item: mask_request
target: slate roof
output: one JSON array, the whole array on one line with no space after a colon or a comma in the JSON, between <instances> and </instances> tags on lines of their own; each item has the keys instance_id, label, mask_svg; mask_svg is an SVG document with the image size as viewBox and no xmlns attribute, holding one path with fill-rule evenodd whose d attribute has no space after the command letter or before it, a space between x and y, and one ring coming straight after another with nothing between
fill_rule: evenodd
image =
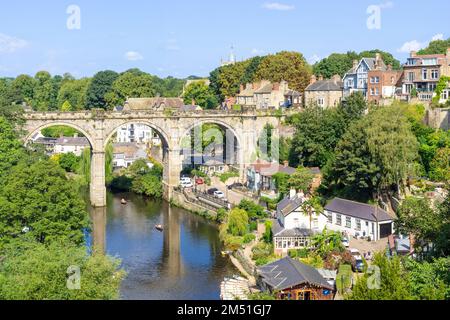
<instances>
[{"instance_id":1,"label":"slate roof","mask_svg":"<svg viewBox=\"0 0 450 320\"><path fill-rule=\"evenodd\" d=\"M56 140L56 144L58 145L75 146L90 146L90 144L87 138L85 137L61 137Z\"/></svg>"},{"instance_id":2,"label":"slate roof","mask_svg":"<svg viewBox=\"0 0 450 320\"><path fill-rule=\"evenodd\" d=\"M269 83L265 85L255 91L256 94L266 94L271 93L273 89L273 84L271 83Z\"/></svg>"},{"instance_id":3,"label":"slate roof","mask_svg":"<svg viewBox=\"0 0 450 320\"><path fill-rule=\"evenodd\" d=\"M287 216L301 206L303 202L303 198L302 200L298 195L293 198L288 197L284 198L281 202L278 203L277 207L277 211L282 213L285 218Z\"/></svg>"},{"instance_id":4,"label":"slate roof","mask_svg":"<svg viewBox=\"0 0 450 320\"><path fill-rule=\"evenodd\" d=\"M253 85L248 85L248 86L236 96L240 97L253 97L254 93Z\"/></svg>"},{"instance_id":5,"label":"slate roof","mask_svg":"<svg viewBox=\"0 0 450 320\"><path fill-rule=\"evenodd\" d=\"M353 67L346 73L349 74L355 74L357 70L357 69L363 60L366 63L369 68L369 70L374 70L376 61L376 58L362 58L361 60L356 67L357 68ZM387 67L382 59L381 58L382 65L380 70L382 71L386 71L387 69Z\"/></svg>"},{"instance_id":6,"label":"slate roof","mask_svg":"<svg viewBox=\"0 0 450 320\"><path fill-rule=\"evenodd\" d=\"M304 284L307 284L316 286L331 290L335 288L327 282L320 274L317 270L289 257L287 257L272 263L258 268L258 273L262 278L263 281L274 290L283 290Z\"/></svg>"},{"instance_id":7,"label":"slate roof","mask_svg":"<svg viewBox=\"0 0 450 320\"><path fill-rule=\"evenodd\" d=\"M344 85L343 81L325 80L320 80L308 86L305 90L308 91L342 91Z\"/></svg>"},{"instance_id":8,"label":"slate roof","mask_svg":"<svg viewBox=\"0 0 450 320\"><path fill-rule=\"evenodd\" d=\"M310 237L314 234L311 230L307 229L296 228L292 229L286 229L280 224L279 220L272 220L272 232L274 237Z\"/></svg>"},{"instance_id":9,"label":"slate roof","mask_svg":"<svg viewBox=\"0 0 450 320\"><path fill-rule=\"evenodd\" d=\"M348 216L374 222L380 222L394 220L386 211L376 206L352 201L339 198L334 198L325 208L325 210L334 212Z\"/></svg>"}]
</instances>

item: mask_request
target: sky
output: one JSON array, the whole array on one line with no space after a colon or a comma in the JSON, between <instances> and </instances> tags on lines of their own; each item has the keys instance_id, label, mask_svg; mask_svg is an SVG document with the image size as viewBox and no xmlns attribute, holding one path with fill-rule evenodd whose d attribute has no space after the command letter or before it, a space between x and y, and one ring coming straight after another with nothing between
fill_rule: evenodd
<instances>
[{"instance_id":1,"label":"sky","mask_svg":"<svg viewBox=\"0 0 450 320\"><path fill-rule=\"evenodd\" d=\"M121 72L131 68L137 68L161 77L172 76L182 78L192 75L206 76L221 63L221 59L227 59L233 46L237 60L243 60L253 56L271 54L284 50L301 52L311 64L333 52L360 51L374 49L389 51L403 63L410 50L417 50L427 45L431 40L450 37L450 24L448 20L450 0L430 0L419 2L408 0L341 0L337 1L283 0L137 0L117 1L95 0L42 0L38 1L12 0L0 0L0 77L15 76L23 73L32 75L41 70L46 70L54 74L69 72L76 77L91 76L101 70L109 69Z\"/></svg>"}]
</instances>

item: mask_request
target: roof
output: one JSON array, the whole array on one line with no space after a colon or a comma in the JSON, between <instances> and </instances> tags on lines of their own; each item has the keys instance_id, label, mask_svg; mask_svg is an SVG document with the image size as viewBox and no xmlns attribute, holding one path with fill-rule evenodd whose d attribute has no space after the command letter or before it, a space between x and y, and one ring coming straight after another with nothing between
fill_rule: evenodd
<instances>
[{"instance_id":1,"label":"roof","mask_svg":"<svg viewBox=\"0 0 450 320\"><path fill-rule=\"evenodd\" d=\"M245 89L240 92L237 96L240 97L253 97L254 93L253 85L252 84L248 84Z\"/></svg>"},{"instance_id":2,"label":"roof","mask_svg":"<svg viewBox=\"0 0 450 320\"><path fill-rule=\"evenodd\" d=\"M408 253L411 251L411 247L409 238L404 238L406 239L397 239L396 242L396 251L402 253Z\"/></svg>"},{"instance_id":3,"label":"roof","mask_svg":"<svg viewBox=\"0 0 450 320\"><path fill-rule=\"evenodd\" d=\"M369 221L378 222L395 220L386 211L376 206L357 202L343 199L339 198L334 198L325 208L325 210L334 212L348 216L357 218Z\"/></svg>"},{"instance_id":4,"label":"roof","mask_svg":"<svg viewBox=\"0 0 450 320\"><path fill-rule=\"evenodd\" d=\"M335 288L329 284L320 274L317 270L300 262L289 257L287 257L262 267L258 268L258 272L264 282L275 290L283 290L303 284L307 284L316 286L331 290Z\"/></svg>"},{"instance_id":5,"label":"roof","mask_svg":"<svg viewBox=\"0 0 450 320\"><path fill-rule=\"evenodd\" d=\"M143 159L147 158L147 154L146 151L138 147L133 143L117 143L113 144L113 154L117 156L117 155L122 154L124 155L126 159Z\"/></svg>"},{"instance_id":6,"label":"roof","mask_svg":"<svg viewBox=\"0 0 450 320\"><path fill-rule=\"evenodd\" d=\"M298 91L292 90L288 90L285 94L285 96L301 96L301 93Z\"/></svg>"},{"instance_id":7,"label":"roof","mask_svg":"<svg viewBox=\"0 0 450 320\"><path fill-rule=\"evenodd\" d=\"M329 80L320 80L313 83L306 88L305 91L342 91L344 85L343 81L336 81L328 79Z\"/></svg>"},{"instance_id":8,"label":"roof","mask_svg":"<svg viewBox=\"0 0 450 320\"><path fill-rule=\"evenodd\" d=\"M282 213L285 218L287 216L301 206L303 203L303 199L296 195L296 196L292 198L288 197L284 198L281 202L278 203L277 207L277 211Z\"/></svg>"},{"instance_id":9,"label":"roof","mask_svg":"<svg viewBox=\"0 0 450 320\"><path fill-rule=\"evenodd\" d=\"M358 64L357 63L356 67L354 66L348 71L346 75L349 74L355 74L357 70L362 62L365 62L369 69L369 71L375 69L376 59L377 58L362 58ZM387 67L382 59L380 60L382 64L380 70L385 71L387 70Z\"/></svg>"},{"instance_id":10,"label":"roof","mask_svg":"<svg viewBox=\"0 0 450 320\"><path fill-rule=\"evenodd\" d=\"M271 93L273 89L273 84L271 83L269 83L264 85L255 91L255 94L266 94Z\"/></svg>"},{"instance_id":11,"label":"roof","mask_svg":"<svg viewBox=\"0 0 450 320\"><path fill-rule=\"evenodd\" d=\"M48 144L55 145L58 139L56 138L42 137L40 137L34 141L34 143L41 144Z\"/></svg>"},{"instance_id":12,"label":"roof","mask_svg":"<svg viewBox=\"0 0 450 320\"><path fill-rule=\"evenodd\" d=\"M57 139L55 144L59 145L74 146L90 146L90 144L87 138L85 137L62 137Z\"/></svg>"},{"instance_id":13,"label":"roof","mask_svg":"<svg viewBox=\"0 0 450 320\"><path fill-rule=\"evenodd\" d=\"M292 229L286 229L280 224L279 220L275 219L277 220L272 220L272 232L274 237L310 237L314 234L311 230L307 229L296 228Z\"/></svg>"},{"instance_id":14,"label":"roof","mask_svg":"<svg viewBox=\"0 0 450 320\"><path fill-rule=\"evenodd\" d=\"M166 108L170 108L181 109L185 105L183 99L179 98L165 98L158 97L154 98L131 98L126 101L124 108L125 111L136 110L160 110Z\"/></svg>"}]
</instances>

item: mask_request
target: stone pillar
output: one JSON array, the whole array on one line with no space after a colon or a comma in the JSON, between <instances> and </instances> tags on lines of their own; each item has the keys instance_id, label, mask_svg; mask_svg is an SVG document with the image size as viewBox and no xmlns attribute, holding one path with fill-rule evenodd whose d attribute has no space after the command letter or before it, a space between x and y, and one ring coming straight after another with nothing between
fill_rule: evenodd
<instances>
[{"instance_id":1,"label":"stone pillar","mask_svg":"<svg viewBox=\"0 0 450 320\"><path fill-rule=\"evenodd\" d=\"M98 207L100 208L95 208L91 211L92 231L92 252L99 254L105 254L106 250L106 207Z\"/></svg>"},{"instance_id":2,"label":"stone pillar","mask_svg":"<svg viewBox=\"0 0 450 320\"><path fill-rule=\"evenodd\" d=\"M168 151L168 156L165 163L164 182L163 180L164 188L164 198L169 201L172 197L172 193L174 188L178 186L180 182L180 176L182 169L182 159L181 150L177 149Z\"/></svg>"},{"instance_id":3,"label":"stone pillar","mask_svg":"<svg viewBox=\"0 0 450 320\"><path fill-rule=\"evenodd\" d=\"M91 164L91 174L90 195L91 203L93 207L106 207L106 192L105 169L105 152L93 151L92 155Z\"/></svg>"}]
</instances>

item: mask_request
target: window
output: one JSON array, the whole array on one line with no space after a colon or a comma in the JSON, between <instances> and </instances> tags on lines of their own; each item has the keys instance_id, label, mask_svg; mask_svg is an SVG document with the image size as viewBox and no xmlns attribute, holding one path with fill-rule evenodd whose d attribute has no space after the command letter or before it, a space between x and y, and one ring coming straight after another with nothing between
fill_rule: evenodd
<instances>
[{"instance_id":1,"label":"window","mask_svg":"<svg viewBox=\"0 0 450 320\"><path fill-rule=\"evenodd\" d=\"M351 228L352 227L351 218L352 217L346 217L346 226L347 228Z\"/></svg>"},{"instance_id":2,"label":"window","mask_svg":"<svg viewBox=\"0 0 450 320\"><path fill-rule=\"evenodd\" d=\"M413 82L415 80L415 76L414 72L409 72L408 75L408 80L409 82Z\"/></svg>"},{"instance_id":3,"label":"window","mask_svg":"<svg viewBox=\"0 0 450 320\"><path fill-rule=\"evenodd\" d=\"M342 224L342 216L338 214L337 216L336 214L336 225L337 225L341 226Z\"/></svg>"},{"instance_id":4,"label":"window","mask_svg":"<svg viewBox=\"0 0 450 320\"><path fill-rule=\"evenodd\" d=\"M328 215L328 223L331 224L333 223L333 216L331 212L329 212Z\"/></svg>"},{"instance_id":5,"label":"window","mask_svg":"<svg viewBox=\"0 0 450 320\"><path fill-rule=\"evenodd\" d=\"M354 87L354 83L353 79L348 79L347 84L349 88L353 88Z\"/></svg>"},{"instance_id":6,"label":"window","mask_svg":"<svg viewBox=\"0 0 450 320\"><path fill-rule=\"evenodd\" d=\"M423 80L427 80L427 77L428 73L427 69L423 69L422 72L422 78Z\"/></svg>"},{"instance_id":7,"label":"window","mask_svg":"<svg viewBox=\"0 0 450 320\"><path fill-rule=\"evenodd\" d=\"M319 106L324 106L325 102L324 104L324 98L318 98L317 102Z\"/></svg>"},{"instance_id":8,"label":"window","mask_svg":"<svg viewBox=\"0 0 450 320\"><path fill-rule=\"evenodd\" d=\"M376 89L372 88L370 90L370 95L373 96L375 95L375 90Z\"/></svg>"},{"instance_id":9,"label":"window","mask_svg":"<svg viewBox=\"0 0 450 320\"><path fill-rule=\"evenodd\" d=\"M379 94L379 88L375 88L375 95L378 96Z\"/></svg>"},{"instance_id":10,"label":"window","mask_svg":"<svg viewBox=\"0 0 450 320\"><path fill-rule=\"evenodd\" d=\"M356 229L357 231L361 231L361 220L360 219L356 219Z\"/></svg>"},{"instance_id":11,"label":"window","mask_svg":"<svg viewBox=\"0 0 450 320\"><path fill-rule=\"evenodd\" d=\"M431 78L434 79L438 79L439 77L439 70L434 69L434 70L431 71Z\"/></svg>"},{"instance_id":12,"label":"window","mask_svg":"<svg viewBox=\"0 0 450 320\"><path fill-rule=\"evenodd\" d=\"M446 100L449 98L449 91L445 90L444 90L441 95L441 99Z\"/></svg>"}]
</instances>

